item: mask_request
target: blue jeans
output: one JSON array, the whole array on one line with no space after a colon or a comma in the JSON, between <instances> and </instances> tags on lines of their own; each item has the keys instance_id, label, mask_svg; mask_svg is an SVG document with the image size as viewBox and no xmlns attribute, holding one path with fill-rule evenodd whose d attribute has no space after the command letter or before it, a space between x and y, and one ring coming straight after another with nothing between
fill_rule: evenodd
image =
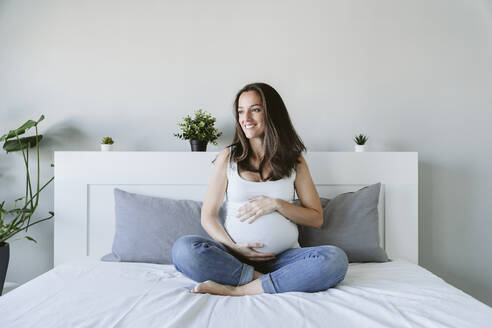
<instances>
[{"instance_id":1,"label":"blue jeans","mask_svg":"<svg viewBox=\"0 0 492 328\"><path fill-rule=\"evenodd\" d=\"M335 246L323 246L289 249L277 255L275 259L261 262L255 261L240 260L222 244L211 239L193 235L180 237L174 244L172 250L173 261L175 268L189 278L197 282L209 280L222 284L237 286L247 284L253 280L254 270L264 273L259 278L265 293L278 293L295 291L302 292L314 292L325 290L338 284L344 279L348 268L348 260L346 254L339 248Z\"/></svg>"}]
</instances>

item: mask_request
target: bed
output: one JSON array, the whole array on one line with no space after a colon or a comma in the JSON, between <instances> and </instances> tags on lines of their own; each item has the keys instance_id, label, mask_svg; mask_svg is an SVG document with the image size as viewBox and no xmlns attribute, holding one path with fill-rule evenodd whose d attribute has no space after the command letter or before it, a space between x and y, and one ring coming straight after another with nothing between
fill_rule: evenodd
<instances>
[{"instance_id":1,"label":"bed","mask_svg":"<svg viewBox=\"0 0 492 328\"><path fill-rule=\"evenodd\" d=\"M380 241L391 261L383 263L351 263L345 280L335 288L315 293L300 293L268 294L240 297L228 297L188 293L195 283L175 270L172 265L99 261L101 256L110 252L114 233L113 188L156 196L202 200L216 153L148 152L55 152L55 243L54 252L55 268L0 298L0 327L277 327L489 327L492 320L492 309L444 281L418 265L418 158L416 153L346 153L312 152L305 155L320 196L329 198L346 191L352 191L376 182L383 185L379 203L379 227Z\"/></svg>"}]
</instances>

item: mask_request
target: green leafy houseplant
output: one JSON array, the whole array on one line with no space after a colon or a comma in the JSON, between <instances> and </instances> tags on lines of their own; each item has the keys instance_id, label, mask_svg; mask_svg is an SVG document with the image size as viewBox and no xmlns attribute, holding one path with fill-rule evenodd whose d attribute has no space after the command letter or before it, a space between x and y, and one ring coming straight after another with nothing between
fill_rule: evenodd
<instances>
[{"instance_id":1,"label":"green leafy houseplant","mask_svg":"<svg viewBox=\"0 0 492 328\"><path fill-rule=\"evenodd\" d=\"M358 134L360 135L356 135L353 140L354 140L357 145L365 145L369 137L363 134Z\"/></svg>"},{"instance_id":2,"label":"green leafy houseplant","mask_svg":"<svg viewBox=\"0 0 492 328\"><path fill-rule=\"evenodd\" d=\"M110 137L104 137L101 142L101 144L107 144L111 145L115 143L114 142L112 138Z\"/></svg>"},{"instance_id":3,"label":"green leafy houseplant","mask_svg":"<svg viewBox=\"0 0 492 328\"><path fill-rule=\"evenodd\" d=\"M194 118L190 117L189 115L183 118L184 123L178 123L178 125L181 129L182 133L174 133L174 135L180 139L187 140L197 140L205 142L209 142L216 146L217 144L216 140L223 134L214 127L216 120L217 119L210 114L200 109L196 111Z\"/></svg>"},{"instance_id":4,"label":"green leafy houseplant","mask_svg":"<svg viewBox=\"0 0 492 328\"><path fill-rule=\"evenodd\" d=\"M42 138L38 133L38 125L44 118L43 114L37 121L29 120L17 129L11 131L0 138L0 142L4 142L3 148L7 153L14 152L21 152L26 172L26 184L24 196L19 198L14 201L14 207L10 209L5 208L5 201L0 203L0 247L5 245L8 240L20 232L25 230L27 233L29 227L39 223L50 219L54 216L54 212L49 212L49 216L44 218L31 220L38 206L40 192L53 181L53 177L40 187L40 171L39 148L39 143ZM29 148L36 147L36 164L37 172L35 187L33 189L33 178L30 173L29 166ZM18 137L31 128L35 128L35 135L28 137ZM31 236L24 236L29 240L36 242Z\"/></svg>"}]
</instances>

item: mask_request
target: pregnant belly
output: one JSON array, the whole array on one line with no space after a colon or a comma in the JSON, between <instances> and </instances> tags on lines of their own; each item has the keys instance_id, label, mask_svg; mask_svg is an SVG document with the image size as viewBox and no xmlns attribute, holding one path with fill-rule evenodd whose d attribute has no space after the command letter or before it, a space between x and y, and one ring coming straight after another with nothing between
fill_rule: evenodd
<instances>
[{"instance_id":1,"label":"pregnant belly","mask_svg":"<svg viewBox=\"0 0 492 328\"><path fill-rule=\"evenodd\" d=\"M252 248L257 251L264 253L271 253L278 254L297 245L298 237L298 229L296 225L277 212L274 212L260 217L250 225L247 221L242 222L234 216L228 215L225 224L225 228L233 240L238 244L253 243L258 242L264 245L260 248Z\"/></svg>"}]
</instances>

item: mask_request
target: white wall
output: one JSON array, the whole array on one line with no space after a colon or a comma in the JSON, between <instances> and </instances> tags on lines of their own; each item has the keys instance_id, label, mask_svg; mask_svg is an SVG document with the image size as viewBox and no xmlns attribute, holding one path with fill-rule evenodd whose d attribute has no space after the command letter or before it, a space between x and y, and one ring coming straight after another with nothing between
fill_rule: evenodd
<instances>
[{"instance_id":1,"label":"white wall","mask_svg":"<svg viewBox=\"0 0 492 328\"><path fill-rule=\"evenodd\" d=\"M40 127L46 138L43 142L43 177L47 178L54 172L50 167L54 150L97 150L100 138L109 134L115 139L117 150L189 150L188 144L173 137L177 120L200 107L216 115L219 128L225 133L215 151L230 142L233 133L231 107L235 92L247 82L264 81L276 87L286 102L297 130L310 150L351 151L353 134L363 132L370 135L370 149L380 151L418 151L420 156L420 264L487 304L492 304L492 261L490 241L492 206L490 200L492 149L488 143L492 112L492 5L490 1L427 0L405 1L382 0L298 1L61 1L2 0L0 4L0 133L45 113L46 119ZM24 282L52 268L53 227L51 222L36 226L31 232L39 244L21 240L13 242L7 280ZM18 154L0 154L0 199L13 199L23 192L21 161ZM52 186L43 196L39 216L53 208Z\"/></svg>"}]
</instances>

